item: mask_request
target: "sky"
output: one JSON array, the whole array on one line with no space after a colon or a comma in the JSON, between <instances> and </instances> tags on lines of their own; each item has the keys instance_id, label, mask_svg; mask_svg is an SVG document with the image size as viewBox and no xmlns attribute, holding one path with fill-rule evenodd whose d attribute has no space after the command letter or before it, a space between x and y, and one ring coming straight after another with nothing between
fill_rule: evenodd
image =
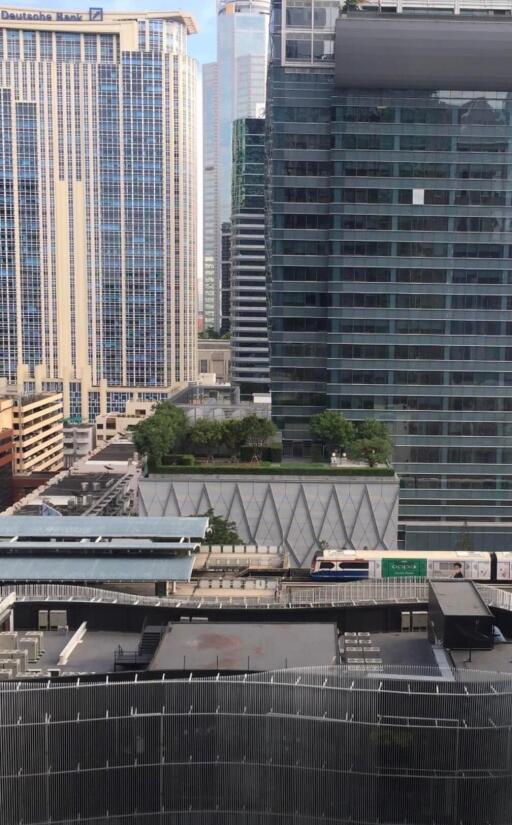
<instances>
[{"instance_id":1,"label":"sky","mask_svg":"<svg viewBox=\"0 0 512 825\"><path fill-rule=\"evenodd\" d=\"M88 0L51 0L47 3L42 3L35 0L24 2L17 0L8 0L5 5L53 10L65 9L71 11L80 11L86 9L91 5L100 6L107 12L112 11L128 12L133 11L168 11L181 10L191 13L198 24L199 30L198 34L191 35L188 42L190 55L194 57L201 63L215 61L216 45L216 29L215 25L216 11L216 0L102 0L95 0L89 4Z\"/></svg>"}]
</instances>

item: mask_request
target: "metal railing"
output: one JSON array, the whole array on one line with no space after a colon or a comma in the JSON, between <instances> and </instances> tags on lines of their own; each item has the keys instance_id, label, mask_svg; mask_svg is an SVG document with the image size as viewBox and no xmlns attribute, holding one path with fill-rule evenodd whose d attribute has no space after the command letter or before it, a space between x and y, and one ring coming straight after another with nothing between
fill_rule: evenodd
<instances>
[{"instance_id":1,"label":"metal railing","mask_svg":"<svg viewBox=\"0 0 512 825\"><path fill-rule=\"evenodd\" d=\"M230 607L273 609L287 609L291 607L344 606L416 602L423 603L428 602L428 579L406 579L402 578L383 581L347 583L343 584L288 588L284 585L278 592L260 591L260 595L230 596L227 590L225 596L207 596L208 591L193 597L167 597L145 596L78 585L60 584L17 584L0 586L0 600L14 593L19 601L71 601L121 604L154 607L187 607L191 608ZM484 601L491 607L497 607L512 612L512 591L505 591L496 586L479 584L477 588Z\"/></svg>"},{"instance_id":2,"label":"metal railing","mask_svg":"<svg viewBox=\"0 0 512 825\"><path fill-rule=\"evenodd\" d=\"M512 591L500 589L500 586L482 585L477 585L478 592L489 607L497 607L512 612Z\"/></svg>"},{"instance_id":3,"label":"metal railing","mask_svg":"<svg viewBox=\"0 0 512 825\"><path fill-rule=\"evenodd\" d=\"M424 579L410 578L401 578L382 581L351 582L341 584L287 588L284 585L280 599L291 605L354 605L368 603L407 602L415 601L424 602L428 601L428 581Z\"/></svg>"}]
</instances>

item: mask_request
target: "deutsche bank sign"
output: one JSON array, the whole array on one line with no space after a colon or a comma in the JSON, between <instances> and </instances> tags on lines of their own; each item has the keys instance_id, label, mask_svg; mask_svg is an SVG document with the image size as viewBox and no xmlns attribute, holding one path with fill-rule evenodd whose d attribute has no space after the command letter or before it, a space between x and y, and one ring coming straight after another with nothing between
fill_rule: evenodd
<instances>
[{"instance_id":1,"label":"deutsche bank sign","mask_svg":"<svg viewBox=\"0 0 512 825\"><path fill-rule=\"evenodd\" d=\"M98 7L91 7L87 16L80 13L52 12L36 11L32 12L28 11L24 11L0 10L0 17L2 20L25 21L45 21L68 22L80 22L87 20L94 22L103 22L103 9Z\"/></svg>"}]
</instances>

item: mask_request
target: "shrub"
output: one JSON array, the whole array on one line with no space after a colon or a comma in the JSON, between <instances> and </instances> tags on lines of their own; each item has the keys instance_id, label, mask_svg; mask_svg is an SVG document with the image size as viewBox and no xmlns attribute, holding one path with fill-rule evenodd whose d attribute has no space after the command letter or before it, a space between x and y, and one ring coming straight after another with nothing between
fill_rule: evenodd
<instances>
[{"instance_id":1,"label":"shrub","mask_svg":"<svg viewBox=\"0 0 512 825\"><path fill-rule=\"evenodd\" d=\"M257 464L247 467L232 465L215 466L216 465L197 465L184 469L174 466L159 465L151 468L151 472L164 475L186 474L203 475L230 475L234 476L251 475L308 476L369 476L394 477L394 470L386 467L332 467L328 465L317 467L290 465L283 465L276 467L265 464Z\"/></svg>"},{"instance_id":2,"label":"shrub","mask_svg":"<svg viewBox=\"0 0 512 825\"><path fill-rule=\"evenodd\" d=\"M195 466L195 457L190 454L172 454L164 457L163 462L165 464L181 466Z\"/></svg>"},{"instance_id":3,"label":"shrub","mask_svg":"<svg viewBox=\"0 0 512 825\"><path fill-rule=\"evenodd\" d=\"M263 456L264 461L269 461L276 464L281 463L282 459L283 449L281 444L271 444L268 448L264 449Z\"/></svg>"}]
</instances>

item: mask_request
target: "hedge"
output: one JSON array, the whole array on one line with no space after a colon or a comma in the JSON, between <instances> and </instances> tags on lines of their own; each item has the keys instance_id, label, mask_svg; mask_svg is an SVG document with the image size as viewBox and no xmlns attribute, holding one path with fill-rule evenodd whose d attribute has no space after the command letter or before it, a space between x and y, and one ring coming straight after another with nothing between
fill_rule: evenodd
<instances>
[{"instance_id":1,"label":"hedge","mask_svg":"<svg viewBox=\"0 0 512 825\"><path fill-rule=\"evenodd\" d=\"M185 466L189 467L195 465L195 456L191 454L172 454L164 457L164 461L167 463L168 462L173 465Z\"/></svg>"},{"instance_id":2,"label":"hedge","mask_svg":"<svg viewBox=\"0 0 512 825\"><path fill-rule=\"evenodd\" d=\"M215 475L270 475L293 476L317 476L321 475L334 476L346 476L391 477L395 475L393 469L381 467L372 468L368 467L358 468L335 468L327 465L323 468L293 465L287 466L256 465L252 466L231 465L221 466L206 465L187 467L186 468L173 465L161 465L156 468L151 468L150 473L158 474Z\"/></svg>"}]
</instances>

